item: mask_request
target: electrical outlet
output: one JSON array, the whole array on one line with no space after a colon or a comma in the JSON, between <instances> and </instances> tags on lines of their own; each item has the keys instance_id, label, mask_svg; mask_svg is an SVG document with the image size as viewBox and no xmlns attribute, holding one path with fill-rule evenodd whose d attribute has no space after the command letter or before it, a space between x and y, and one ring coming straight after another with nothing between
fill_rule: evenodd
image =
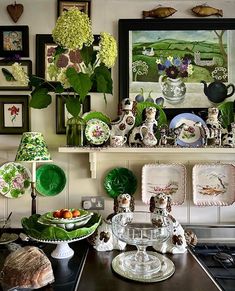
<instances>
[{"instance_id":1,"label":"electrical outlet","mask_svg":"<svg viewBox=\"0 0 235 291\"><path fill-rule=\"evenodd\" d=\"M103 197L95 196L83 196L82 199L82 207L86 210L104 210L104 199Z\"/></svg>"}]
</instances>

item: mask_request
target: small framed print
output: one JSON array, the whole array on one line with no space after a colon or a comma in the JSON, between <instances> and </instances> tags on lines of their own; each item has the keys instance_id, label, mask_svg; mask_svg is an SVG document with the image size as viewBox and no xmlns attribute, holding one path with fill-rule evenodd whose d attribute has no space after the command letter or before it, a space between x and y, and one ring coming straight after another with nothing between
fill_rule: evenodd
<instances>
[{"instance_id":1,"label":"small framed print","mask_svg":"<svg viewBox=\"0 0 235 291\"><path fill-rule=\"evenodd\" d=\"M12 65L16 62L12 61L8 61L0 60L0 90L7 90L11 91L15 90L20 91L18 90L23 90L28 91L26 90L30 90L33 88L29 85L25 86L25 85L20 83L19 81L13 80L8 80L7 75L9 71L10 75L12 72ZM32 74L32 62L29 60L20 60L22 61L17 61L23 68L26 74L29 76Z\"/></svg>"},{"instance_id":2,"label":"small framed print","mask_svg":"<svg viewBox=\"0 0 235 291\"><path fill-rule=\"evenodd\" d=\"M64 12L69 10L73 7L75 7L79 9L82 12L86 13L90 17L91 4L91 0L85 1L77 1L61 0L57 0L57 12L58 18Z\"/></svg>"},{"instance_id":3,"label":"small framed print","mask_svg":"<svg viewBox=\"0 0 235 291\"><path fill-rule=\"evenodd\" d=\"M56 95L56 134L65 134L66 132L66 124L68 119L72 117L66 109L65 98L63 98L63 95ZM83 114L90 111L90 95L87 95L85 99L83 104L82 111Z\"/></svg>"},{"instance_id":4,"label":"small framed print","mask_svg":"<svg viewBox=\"0 0 235 291\"><path fill-rule=\"evenodd\" d=\"M26 131L29 131L29 119L28 100L28 96L26 95L6 95L4 96L0 96L0 117L1 115L0 124L0 134L21 134Z\"/></svg>"},{"instance_id":5,"label":"small framed print","mask_svg":"<svg viewBox=\"0 0 235 291\"><path fill-rule=\"evenodd\" d=\"M29 30L28 26L0 26L0 57L10 57L18 55L21 57L28 57L29 55Z\"/></svg>"}]
</instances>

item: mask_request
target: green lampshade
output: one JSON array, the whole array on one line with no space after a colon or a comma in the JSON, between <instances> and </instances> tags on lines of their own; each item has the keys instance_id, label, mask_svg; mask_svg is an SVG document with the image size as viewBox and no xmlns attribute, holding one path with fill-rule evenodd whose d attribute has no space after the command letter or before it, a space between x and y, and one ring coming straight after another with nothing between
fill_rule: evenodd
<instances>
[{"instance_id":1,"label":"green lampshade","mask_svg":"<svg viewBox=\"0 0 235 291\"><path fill-rule=\"evenodd\" d=\"M42 133L38 132L24 132L22 136L21 140L16 156L15 161L26 161L30 162L35 161L50 161L51 157L47 146L43 136Z\"/></svg>"}]
</instances>

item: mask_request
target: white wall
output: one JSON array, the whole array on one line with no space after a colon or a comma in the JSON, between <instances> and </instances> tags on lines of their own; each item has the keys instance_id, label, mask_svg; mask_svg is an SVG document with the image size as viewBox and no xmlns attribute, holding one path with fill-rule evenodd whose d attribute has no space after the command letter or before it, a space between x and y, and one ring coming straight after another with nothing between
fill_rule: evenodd
<instances>
[{"instance_id":1,"label":"white wall","mask_svg":"<svg viewBox=\"0 0 235 291\"><path fill-rule=\"evenodd\" d=\"M135 196L137 209L144 209L148 208L141 201L141 168L145 163L178 161L185 164L188 172L187 193L185 203L181 206L173 207L173 213L180 221L190 223L200 222L202 223L235 222L235 206L220 207L207 207L203 208L194 206L192 202L191 171L192 165L199 161L225 161L234 162L235 157L231 155L218 156L214 154L208 155L195 155L191 156L177 155L160 156L151 154L147 155L117 155L101 154L97 164L98 175L97 179L90 179L88 155L84 154L70 154L58 153L57 147L65 145L65 135L55 135L55 101L47 110L35 110L30 108L30 123L32 131L41 131L44 135L52 153L53 162L64 169L67 177L67 184L62 193L54 197L46 197L38 196L38 214L62 207L81 207L81 196L88 195L101 195L105 197L106 207L103 215L105 216L112 211L112 199L108 197L103 188L103 180L107 172L113 168L119 166L129 167L138 177L139 184ZM158 2L150 0L145 1L139 0L92 0L91 13L94 34L98 34L102 31L107 31L117 36L117 24L119 18L141 18L142 10L149 10L157 6ZM30 58L33 63L33 72L35 72L35 34L50 34L55 24L57 12L57 0L22 0L17 2L24 4L24 12L16 25L28 25L30 36ZM30 193L18 199L7 199L0 195L0 216L5 216L12 210L12 226L19 226L21 217L30 215L30 206L31 200ZM112 118L116 118L118 99L118 83L117 76L118 66L113 70L114 88L114 96L108 96L108 106L106 107L101 96L97 94L92 94L92 109L104 112ZM0 164L9 161L14 161L15 155L21 136L17 135L0 135ZM178 11L171 17L180 18L187 18L194 17L189 9L201 3L197 1L184 0L180 1L175 0L167 1L162 0L159 4L174 7ZM224 10L224 17L234 17L235 1L206 1L210 5ZM6 6L10 4L9 0L0 0L0 25L15 25L6 12ZM9 92L0 91L0 95L24 94L29 92L7 91Z\"/></svg>"}]
</instances>

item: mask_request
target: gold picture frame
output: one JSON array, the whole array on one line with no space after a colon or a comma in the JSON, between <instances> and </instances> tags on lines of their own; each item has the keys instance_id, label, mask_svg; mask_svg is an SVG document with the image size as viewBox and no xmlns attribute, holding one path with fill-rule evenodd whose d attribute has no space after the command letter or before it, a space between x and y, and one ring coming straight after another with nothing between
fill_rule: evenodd
<instances>
[{"instance_id":1,"label":"gold picture frame","mask_svg":"<svg viewBox=\"0 0 235 291\"><path fill-rule=\"evenodd\" d=\"M76 1L62 0L58 0L57 5L57 16L59 17L64 11L68 11L69 10L73 7L75 6L77 8L81 11L85 13L90 17L91 4L91 0L83 1Z\"/></svg>"}]
</instances>

